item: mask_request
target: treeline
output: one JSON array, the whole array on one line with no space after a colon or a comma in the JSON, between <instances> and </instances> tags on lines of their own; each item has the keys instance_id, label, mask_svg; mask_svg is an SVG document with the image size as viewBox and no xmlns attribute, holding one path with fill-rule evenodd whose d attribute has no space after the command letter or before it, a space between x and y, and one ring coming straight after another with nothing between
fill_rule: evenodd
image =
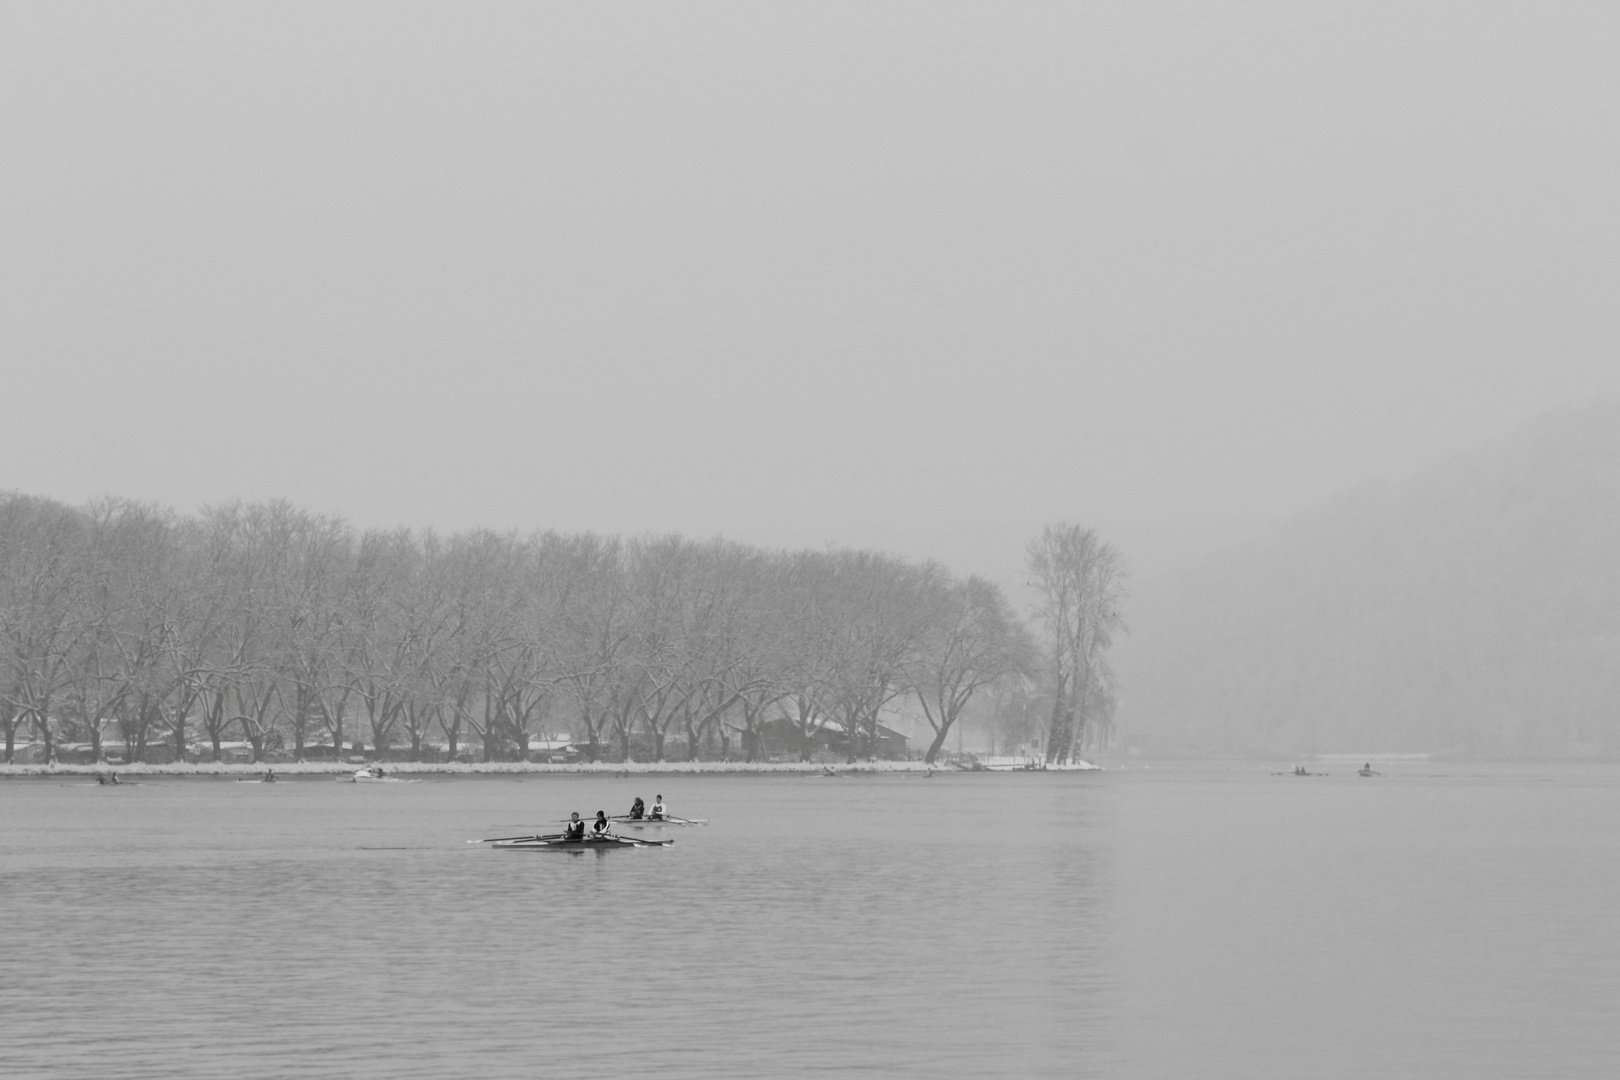
<instances>
[{"instance_id":1,"label":"treeline","mask_svg":"<svg viewBox=\"0 0 1620 1080\"><path fill-rule=\"evenodd\" d=\"M565 730L590 759L628 759L638 746L655 756L757 758L767 723L792 733L805 756L823 728L836 723L851 759L873 751L881 711L905 698L932 726L931 761L979 691L993 686L1035 712L1043 683L1055 683L1052 717L1070 717L1060 754L1076 748L1073 687L1096 658L1095 640L1076 652L1072 626L1057 653L1039 649L997 585L939 567L866 551L767 551L721 540L698 542L672 535L630 539L591 535L362 531L282 502L220 505L193 517L116 499L78 508L35 497L0 494L0 720L8 764L20 735L40 742L49 761L59 741L89 742L101 760L104 732L115 731L131 761L162 744L179 758L191 745L246 741L258 758L356 742L419 759L437 747L490 760L528 757L531 741Z\"/></svg>"}]
</instances>

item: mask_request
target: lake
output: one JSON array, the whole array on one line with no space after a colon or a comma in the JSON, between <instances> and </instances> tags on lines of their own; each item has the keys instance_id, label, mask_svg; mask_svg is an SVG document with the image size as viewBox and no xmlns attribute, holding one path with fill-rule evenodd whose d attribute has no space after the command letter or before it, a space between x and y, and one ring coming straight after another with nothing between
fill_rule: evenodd
<instances>
[{"instance_id":1,"label":"lake","mask_svg":"<svg viewBox=\"0 0 1620 1080\"><path fill-rule=\"evenodd\" d=\"M0 1070L12 1075L155 1077L972 1077L1614 1077L1620 1068L1620 767L1410 764L1378 778L1274 776L1266 765L1216 762L1086 773L787 776L718 775L429 777L411 785L352 785L306 776L271 785L161 776L110 789L76 777L0 778ZM674 847L571 855L497 852L466 840L534 830L576 811L618 813L661 792L673 813L712 819L708 826L666 829Z\"/></svg>"}]
</instances>

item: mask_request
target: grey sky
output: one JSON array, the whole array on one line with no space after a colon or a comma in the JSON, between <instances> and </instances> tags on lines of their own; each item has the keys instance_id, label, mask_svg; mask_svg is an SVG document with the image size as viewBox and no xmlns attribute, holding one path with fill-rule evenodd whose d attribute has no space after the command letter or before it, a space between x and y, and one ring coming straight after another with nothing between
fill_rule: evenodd
<instances>
[{"instance_id":1,"label":"grey sky","mask_svg":"<svg viewBox=\"0 0 1620 1080\"><path fill-rule=\"evenodd\" d=\"M1010 551L1043 519L1127 522L1279 516L1372 474L1403 472L1560 403L1620 389L1620 16L1613 5L1478 4L908 5L4 5L0 10L0 485L75 501L111 492L192 509L209 500L279 496L362 523L718 533L769 544L877 543L972 562L1003 532Z\"/></svg>"}]
</instances>

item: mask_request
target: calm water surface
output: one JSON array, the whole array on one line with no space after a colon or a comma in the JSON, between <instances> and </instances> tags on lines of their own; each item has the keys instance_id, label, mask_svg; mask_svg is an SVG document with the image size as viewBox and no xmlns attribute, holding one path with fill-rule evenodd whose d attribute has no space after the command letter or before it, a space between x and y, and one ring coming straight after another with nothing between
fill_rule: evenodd
<instances>
[{"instance_id":1,"label":"calm water surface","mask_svg":"<svg viewBox=\"0 0 1620 1080\"><path fill-rule=\"evenodd\" d=\"M112 790L66 778L0 780L0 1069L8 1075L159 1077L794 1077L826 1074L910 1077L1609 1077L1620 1075L1620 769L1421 767L1378 779L1273 777L1261 766L1220 765L1083 774L823 777L431 778L417 784L357 786L306 777L271 786L166 777ZM495 852L464 841L532 829L572 810L617 812L661 790L676 813L713 819L708 827L672 829L674 848L569 855Z\"/></svg>"}]
</instances>

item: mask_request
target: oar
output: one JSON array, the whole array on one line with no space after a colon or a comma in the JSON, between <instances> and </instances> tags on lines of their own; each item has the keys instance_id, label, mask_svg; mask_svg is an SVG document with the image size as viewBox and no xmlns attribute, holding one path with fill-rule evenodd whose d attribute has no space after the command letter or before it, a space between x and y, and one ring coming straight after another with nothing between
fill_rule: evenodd
<instances>
[{"instance_id":1,"label":"oar","mask_svg":"<svg viewBox=\"0 0 1620 1080\"><path fill-rule=\"evenodd\" d=\"M499 838L492 838L476 840L468 840L467 844L472 844L515 841L532 840L542 840L561 839L563 834L548 834L544 835L532 834Z\"/></svg>"}]
</instances>

